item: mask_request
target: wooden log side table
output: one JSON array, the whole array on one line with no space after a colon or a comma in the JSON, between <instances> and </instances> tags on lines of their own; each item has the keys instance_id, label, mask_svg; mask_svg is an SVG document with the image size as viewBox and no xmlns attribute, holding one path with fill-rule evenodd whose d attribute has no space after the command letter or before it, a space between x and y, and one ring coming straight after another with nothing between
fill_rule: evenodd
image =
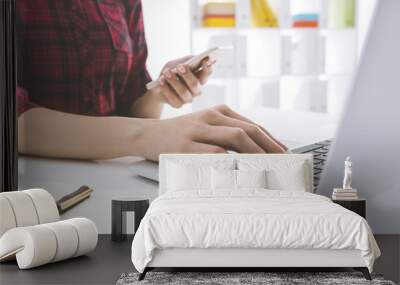
<instances>
[{"instance_id":1,"label":"wooden log side table","mask_svg":"<svg viewBox=\"0 0 400 285\"><path fill-rule=\"evenodd\" d=\"M148 208L150 203L148 198L132 197L116 197L112 199L111 236L112 241L117 241L117 242L125 240L127 236L127 226L126 222L127 218L127 212L134 212L134 220L135 234L140 223L146 212Z\"/></svg>"}]
</instances>

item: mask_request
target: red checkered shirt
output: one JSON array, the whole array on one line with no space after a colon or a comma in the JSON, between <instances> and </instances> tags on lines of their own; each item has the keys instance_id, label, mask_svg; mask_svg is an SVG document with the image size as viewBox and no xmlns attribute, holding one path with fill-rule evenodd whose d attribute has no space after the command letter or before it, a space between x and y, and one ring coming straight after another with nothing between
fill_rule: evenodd
<instances>
[{"instance_id":1,"label":"red checkered shirt","mask_svg":"<svg viewBox=\"0 0 400 285\"><path fill-rule=\"evenodd\" d=\"M17 0L18 67L18 86L17 91L18 115L33 107L38 106L70 113L99 116L114 115L130 115L129 111L133 102L145 93L145 84L151 80L146 68L147 48L145 39L141 4L139 0Z\"/></svg>"}]
</instances>

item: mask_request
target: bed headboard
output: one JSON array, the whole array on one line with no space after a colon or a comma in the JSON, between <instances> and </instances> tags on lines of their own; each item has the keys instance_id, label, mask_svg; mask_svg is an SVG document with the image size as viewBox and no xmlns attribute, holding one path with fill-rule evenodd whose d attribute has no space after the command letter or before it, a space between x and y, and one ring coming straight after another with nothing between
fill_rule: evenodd
<instances>
[{"instance_id":1,"label":"bed headboard","mask_svg":"<svg viewBox=\"0 0 400 285\"><path fill-rule=\"evenodd\" d=\"M309 182L306 191L309 192L313 192L313 159L312 154L161 154L159 158L159 195L160 195L166 192L167 170L169 163L189 163L193 162L197 165L202 165L200 164L208 165L224 161L228 161L231 160L235 162L235 166L237 167L236 161L240 160L243 161L249 160L250 161L258 160L273 161L280 160L278 161L304 162L309 170L307 174Z\"/></svg>"}]
</instances>

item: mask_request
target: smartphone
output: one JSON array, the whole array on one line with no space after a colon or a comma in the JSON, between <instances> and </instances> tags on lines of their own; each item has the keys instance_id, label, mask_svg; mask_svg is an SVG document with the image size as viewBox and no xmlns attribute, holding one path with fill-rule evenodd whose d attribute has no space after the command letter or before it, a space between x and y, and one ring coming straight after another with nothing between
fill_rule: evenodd
<instances>
[{"instance_id":1,"label":"smartphone","mask_svg":"<svg viewBox=\"0 0 400 285\"><path fill-rule=\"evenodd\" d=\"M189 59L188 61L184 62L184 65L187 65L192 72L197 72L201 71L202 67L202 63L204 59L208 58L211 60L215 60L217 56L217 53L220 48L218 47L213 47ZM159 84L158 80L154 80L146 84L147 91L148 90L150 90L154 88L159 86Z\"/></svg>"}]
</instances>

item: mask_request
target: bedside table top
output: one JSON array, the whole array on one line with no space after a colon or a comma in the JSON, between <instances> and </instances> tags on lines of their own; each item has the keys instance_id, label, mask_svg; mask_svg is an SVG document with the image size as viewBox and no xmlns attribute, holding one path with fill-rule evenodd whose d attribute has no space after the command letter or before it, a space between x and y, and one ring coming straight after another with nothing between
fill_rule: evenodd
<instances>
[{"instance_id":1,"label":"bedside table top","mask_svg":"<svg viewBox=\"0 0 400 285\"><path fill-rule=\"evenodd\" d=\"M143 201L148 201L151 199L147 197L121 197L123 196L119 197L118 196L116 197L112 197L112 201L128 202Z\"/></svg>"},{"instance_id":2,"label":"bedside table top","mask_svg":"<svg viewBox=\"0 0 400 285\"><path fill-rule=\"evenodd\" d=\"M366 201L366 199L361 197L360 198L354 199L335 199L331 198L332 201L338 201L342 202L342 201L346 202L359 201Z\"/></svg>"}]
</instances>

